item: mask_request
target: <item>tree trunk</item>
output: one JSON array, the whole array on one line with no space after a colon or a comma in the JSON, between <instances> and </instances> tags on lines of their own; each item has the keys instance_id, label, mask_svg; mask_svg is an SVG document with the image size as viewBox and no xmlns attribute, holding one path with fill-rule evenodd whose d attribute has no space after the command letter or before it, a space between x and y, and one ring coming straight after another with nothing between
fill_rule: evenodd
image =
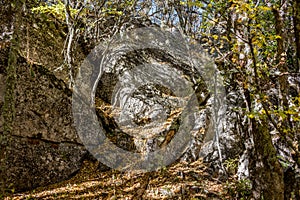
<instances>
[{"instance_id":1,"label":"tree trunk","mask_svg":"<svg viewBox=\"0 0 300 200\"><path fill-rule=\"evenodd\" d=\"M250 162L251 170L251 178L253 182L253 195L255 199L266 199L270 200L277 199L279 200L284 199L284 189L283 170L277 158L276 151L272 143L271 137L268 129L268 125L266 121L262 121L262 123L252 120L253 133L254 145L254 151Z\"/></svg>"},{"instance_id":2,"label":"tree trunk","mask_svg":"<svg viewBox=\"0 0 300 200\"><path fill-rule=\"evenodd\" d=\"M293 18L294 32L295 36L296 52L296 57L297 61L296 63L297 67L296 69L299 73L300 71L300 0L294 0L293 5Z\"/></svg>"},{"instance_id":3,"label":"tree trunk","mask_svg":"<svg viewBox=\"0 0 300 200\"><path fill-rule=\"evenodd\" d=\"M280 93L279 95L281 108L285 111L287 111L289 106L288 103L288 97L287 99L288 93L288 86L287 75L285 75L288 71L288 67L286 61L287 57L286 56L286 47L285 43L287 42L286 38L284 23L284 19L283 15L284 11L283 10L279 10L274 8L273 11L275 19L275 24L276 34L281 37L277 39L277 52L278 70L279 70L281 74L279 78ZM286 120L285 124L287 127L288 123Z\"/></svg>"}]
</instances>

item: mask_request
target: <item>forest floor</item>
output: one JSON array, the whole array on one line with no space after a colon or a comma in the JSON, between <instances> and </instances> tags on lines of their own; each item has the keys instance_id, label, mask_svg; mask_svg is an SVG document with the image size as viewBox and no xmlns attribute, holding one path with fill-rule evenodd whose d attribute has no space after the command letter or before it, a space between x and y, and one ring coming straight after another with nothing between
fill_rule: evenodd
<instances>
[{"instance_id":1,"label":"forest floor","mask_svg":"<svg viewBox=\"0 0 300 200\"><path fill-rule=\"evenodd\" d=\"M112 170L104 172L99 172L97 162L88 161L84 161L82 169L75 176L68 180L55 184L38 188L32 191L21 193L17 193L5 198L5 200L12 199L85 199L234 199L230 193L234 189L235 178L231 177L224 181L219 181L217 177L208 173L207 165L200 160L192 163L178 163L160 170L156 172L142 173L119 172Z\"/></svg>"}]
</instances>

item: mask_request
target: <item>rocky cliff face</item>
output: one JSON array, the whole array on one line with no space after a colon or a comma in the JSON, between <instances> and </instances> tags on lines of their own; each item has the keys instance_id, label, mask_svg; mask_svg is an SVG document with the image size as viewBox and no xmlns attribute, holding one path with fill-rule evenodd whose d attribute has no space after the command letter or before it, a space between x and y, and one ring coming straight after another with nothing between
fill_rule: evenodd
<instances>
[{"instance_id":1,"label":"rocky cliff face","mask_svg":"<svg viewBox=\"0 0 300 200\"><path fill-rule=\"evenodd\" d=\"M5 166L2 177L6 177L6 183L17 190L27 190L59 181L70 177L80 169L83 160L87 154L87 150L83 145L75 129L72 114L72 92L63 80L56 77L51 68L30 62L20 54L18 58L17 77L15 85L15 118L12 133L8 138L8 142L4 152L6 156L4 160ZM153 152L170 142L178 130L181 111L177 105L180 99L176 99L173 92L167 88L160 85L150 84L143 85L136 90L131 101L136 109L130 113L135 124L139 126L139 134L149 131L149 124L156 129L161 128L158 135L144 141L135 139L132 127L120 127L114 116L116 113L112 108L111 100L115 91L116 84L121 71L125 71L146 62L153 61L159 63L163 62L171 68L181 72L188 80L199 79L198 75L191 72L191 68L177 59L162 52L146 51L127 55L115 65L115 70L105 72L97 88L95 105L98 119L102 124L107 133L107 137L116 145L126 150L141 153ZM191 142L181 158L191 162L198 159L202 143L210 123L209 112L204 105L197 114L197 126L193 132ZM1 64L0 86L1 105L3 105L6 74L5 69L9 48L1 48L4 60ZM196 93L199 102L203 102L209 98L206 86L202 83L194 82L193 88L199 88ZM166 108L166 124L158 124L154 121L157 108ZM121 95L119 101L126 97ZM2 119L0 125L6 119ZM3 133L2 125L0 129Z\"/></svg>"},{"instance_id":2,"label":"rocky cliff face","mask_svg":"<svg viewBox=\"0 0 300 200\"><path fill-rule=\"evenodd\" d=\"M73 126L71 107L71 92L66 86L64 82L58 79L50 72L42 66L36 65L29 65L24 58L19 57L18 61L17 76L17 80L15 90L16 99L15 106L15 117L12 134L8 138L8 143L5 154L5 170L1 177L6 177L7 185L9 185L17 190L26 190L59 181L69 177L80 169L81 163L87 152L80 141ZM5 79L6 75L5 72L1 74L1 88L5 88ZM2 118L0 125L4 124ZM4 131L1 125L0 130ZM2 89L1 93L5 92Z\"/></svg>"},{"instance_id":3,"label":"rocky cliff face","mask_svg":"<svg viewBox=\"0 0 300 200\"><path fill-rule=\"evenodd\" d=\"M22 30L28 34L21 36L21 42L17 60L15 90L14 89L15 101L15 115L13 128L5 143L2 162L5 167L1 172L1 177L5 177L7 186L20 190L27 190L59 181L70 177L80 169L82 161L88 153L75 128L72 113L72 92L67 85L68 80L66 71L61 65L63 61L57 52L62 52L63 34L56 31L63 27L52 28L45 32L45 27L40 27L44 22L35 21L31 24L22 25ZM177 55L155 50L147 49L142 51L132 51L118 60L113 61L109 69L104 72L98 84L95 97L95 108L98 119L106 132L106 136L115 145L125 150L140 153L148 154L168 145L178 132L181 123L180 119L182 115L181 103L185 99L176 96L176 89L186 90L181 84L186 81L191 83L191 87L195 92L195 97L199 105L198 111L187 121L190 138L187 148L183 151L180 159L187 161L197 160L201 156L207 156L214 148L206 144L207 150L200 152L204 139L211 144L214 137L214 131L211 126L212 100L208 88L200 74L185 60L181 60ZM159 80L172 79L172 75L179 75L184 82L177 82L173 77L174 90L159 84L148 82L140 85L128 96L121 94L133 88L125 82L133 80L131 76L122 76L134 68L147 63L156 63L156 77L149 77L145 71L140 71L141 77L151 78ZM0 89L0 104L3 108L7 74L6 69L9 53L9 39L7 45L1 46ZM122 113L115 109L125 101L130 109ZM0 132L3 133L3 123L6 119L1 118L0 123ZM135 139L135 134L143 135L147 134L149 137ZM80 47L76 55L82 55ZM96 76L99 69L94 68ZM161 118L166 121L156 121ZM226 139L222 142L226 146ZM158 134L152 135L155 130ZM141 84L144 80L138 80ZM127 96L130 100L126 100Z\"/></svg>"},{"instance_id":4,"label":"rocky cliff face","mask_svg":"<svg viewBox=\"0 0 300 200\"><path fill-rule=\"evenodd\" d=\"M12 43L13 33L13 21L15 13L11 12L10 2L2 2L1 7L1 19L3 19L1 24L0 49L0 106L1 110L0 127L1 160L0 181L1 185L7 189L22 190L28 190L40 186L60 181L70 177L80 169L83 158L87 155L87 152L81 143L74 128L71 110L71 103L72 91L65 85L66 77L65 72L56 73L60 67L63 68L63 57L57 52L62 52L65 35L63 25L58 23L48 21L45 17L36 17L32 12L22 15L18 25L18 48L15 65L16 70L15 74L7 71ZM11 130L8 135L4 127L6 122L10 120L3 116L4 112L14 114L14 118ZM8 84L13 84L13 102L6 97L6 89ZM15 81L12 83L7 80L13 75ZM5 104L13 103L13 107L5 108ZM28 3L28 8L35 5Z\"/></svg>"},{"instance_id":5,"label":"rocky cliff face","mask_svg":"<svg viewBox=\"0 0 300 200\"><path fill-rule=\"evenodd\" d=\"M102 145L105 152L105 147L117 146L109 150L116 153L110 158L105 158L104 161L112 160L116 157L131 160L130 156L134 156L131 163L127 165L135 168L149 166L148 170L155 170L157 152L167 148L172 159L181 159L191 161L198 159L202 142L211 124L210 111L206 105L211 100L206 83L202 77L200 70L189 64L189 53L183 53L185 48L175 43L177 36L154 28L145 28L130 32L125 37L125 32L107 46L98 45L82 64L75 87L76 105L72 108L75 108L76 124L81 127L78 130L86 145L95 156L104 157L109 153L99 153L98 146ZM102 126L98 127L97 122L94 123L93 112L85 102L93 102L91 95L94 95L92 89L96 84L95 99L96 112ZM120 162L112 164L113 160L110 164L116 167L127 168L126 164L119 166ZM158 41L144 38L152 35L158 36ZM113 143L105 143L103 131ZM167 156L161 156L165 159L161 162L170 164ZM203 56L201 64L206 65L207 58ZM165 49L154 47L161 42ZM124 148L133 152L124 154ZM102 50L112 54L104 55ZM97 133L94 137L90 129ZM150 47L144 47L143 41L147 41L145 45ZM99 116L102 112L106 118ZM153 161L152 168L148 164ZM85 121L92 122L88 125ZM144 34L150 32L149 36ZM155 42L153 47L151 41ZM179 59L182 54L183 59Z\"/></svg>"}]
</instances>

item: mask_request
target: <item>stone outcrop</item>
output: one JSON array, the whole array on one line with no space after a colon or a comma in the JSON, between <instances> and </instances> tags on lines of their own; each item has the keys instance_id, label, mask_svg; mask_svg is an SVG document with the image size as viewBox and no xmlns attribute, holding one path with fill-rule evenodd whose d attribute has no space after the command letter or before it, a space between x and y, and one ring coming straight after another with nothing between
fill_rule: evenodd
<instances>
[{"instance_id":1,"label":"stone outcrop","mask_svg":"<svg viewBox=\"0 0 300 200\"><path fill-rule=\"evenodd\" d=\"M6 184L17 190L27 190L59 181L70 177L80 169L82 161L88 153L76 131L72 114L72 92L67 85L67 72L57 70L63 61L58 56L57 51L61 50L62 36L58 37L54 40L48 42L61 43L51 52L52 45L41 42L42 30L39 34L39 22L35 22L34 29L29 29L28 33L33 36L28 38L22 36L21 49L18 56L17 77L15 84L15 115L13 129L6 142L4 159L5 169L1 177L6 177ZM182 111L180 107L184 98L176 97L176 91L159 84L148 83L136 88L128 105L136 108L130 113L126 113L123 118L115 118L119 113L112 104L111 99L120 98L113 102L124 101L125 95L116 95L119 91L129 89L117 84L123 74L138 66L150 63L156 63L158 80L173 78L163 68L169 68L174 75L179 74L184 81L176 82L175 88L182 88L181 84L185 81L190 82L199 105L199 109L187 124L190 129L191 139L186 149L182 152L181 160L193 161L199 158L203 140L207 136L207 142L213 138L213 131L209 131L211 124L211 109L207 104L212 101L208 89L201 76L188 62L188 58L181 59L180 55L153 49L147 49L142 51L132 51L125 55L118 61L112 61L111 69L104 72L97 86L95 104L97 116L107 134L106 136L117 146L129 151L147 154L169 144L179 130ZM0 105L3 106L5 83L7 74L5 70L8 60L9 45L1 48L0 89ZM135 139L134 134L150 133L155 129L159 133L145 139ZM132 128L128 125L126 116L131 116L130 120L135 124ZM3 133L3 117L0 121L0 132ZM156 120L160 117L166 121L162 123ZM51 34L46 34L47 40L51 40ZM42 46L43 51L38 51L38 45ZM99 69L94 68L96 76ZM126 82L126 77L122 79Z\"/></svg>"},{"instance_id":2,"label":"stone outcrop","mask_svg":"<svg viewBox=\"0 0 300 200\"><path fill-rule=\"evenodd\" d=\"M189 58L182 49L177 50L182 47L171 44L168 51L168 45L166 41L170 38L170 41L178 39L176 35L169 34L169 36L161 36L159 42L165 43L165 49L153 48L147 48L138 51L130 50L126 53L126 45L118 41L111 51L115 50L117 55L113 56L107 56L108 62L104 69L99 70L99 65L102 53L100 49L95 49L92 55L87 59L89 64L93 65L93 71L82 75L81 83L85 78L91 76L92 84L100 71L103 71L96 90L96 98L103 100L95 107L101 110L105 109L105 114L110 120L115 122L109 124L102 120L105 132L112 133L112 137L116 137L121 133L132 139L135 152L149 153L157 150L168 144L178 132L179 128L182 124L182 103L185 99L178 96L178 91L189 90L185 85L185 81L189 82L197 100L197 110L193 119L189 120L187 125L190 129L185 136L191 135L191 139L188 146L184 151L181 159L188 161L193 161L198 159L203 140L211 123L210 116L210 111L206 105L211 100L206 83L198 70L188 64ZM154 29L153 35L163 33ZM168 85L166 80L170 80L170 85ZM182 55L176 53L181 51ZM166 120L162 123L160 119ZM202 62L206 61L204 57Z\"/></svg>"},{"instance_id":3,"label":"stone outcrop","mask_svg":"<svg viewBox=\"0 0 300 200\"><path fill-rule=\"evenodd\" d=\"M76 174L81 167L83 159L85 158L86 150L81 145L64 142L57 143L43 140L24 137L16 137L14 136L10 138L9 145L6 149L6 168L5 175L7 178L6 182L10 188L14 188L16 191L25 190L29 190L37 187L46 185L64 180Z\"/></svg>"},{"instance_id":4,"label":"stone outcrop","mask_svg":"<svg viewBox=\"0 0 300 200\"><path fill-rule=\"evenodd\" d=\"M82 161L87 153L76 133L73 123L71 109L71 92L66 86L64 82L56 78L52 73L42 66L36 65L29 65L24 58L20 56L18 60L17 77L15 92L16 97L15 108L15 117L12 134L6 137L7 141L4 154L5 154L5 170L1 177L6 177L6 184L16 190L26 190L56 182L70 177L80 169ZM5 81L6 75L4 69L0 76L0 85L1 89L5 88ZM0 123L1 136L3 133L3 118ZM1 105L3 105L3 95L5 91L1 90Z\"/></svg>"},{"instance_id":5,"label":"stone outcrop","mask_svg":"<svg viewBox=\"0 0 300 200\"><path fill-rule=\"evenodd\" d=\"M6 183L16 190L28 190L36 187L53 183L63 180L70 177L80 169L82 161L88 154L75 129L72 113L72 91L69 89L64 81L56 77L53 73L44 66L29 62L19 54L17 72L17 77L15 85L15 118L12 133L8 138L7 145L5 149L5 172ZM138 89L135 94L136 98L140 99L137 109L146 108L144 101L152 101L153 104L165 106L169 110L167 114L168 121L165 125L165 130L162 129L158 137L147 140L145 147L131 135L125 133L129 130L121 129L110 112L111 106L108 101L112 98L117 74L106 72L99 84L96 94L96 109L98 118L108 132L107 137L118 146L126 150L136 152L142 152L146 149L152 151L157 149L164 145L168 144L178 129L178 117L180 117L180 110L173 109L176 103L179 99L174 98L174 94L169 89L159 85L147 85ZM138 54L129 55L119 62L123 64L115 66L126 68L130 68L147 61L152 60L159 62L166 61L170 67L181 71L187 75L188 79L197 78L196 75L190 75L188 66L170 55L164 55L160 52L153 52L144 52L142 57ZM194 131L192 140L182 159L189 161L195 160L199 157L199 153L205 133L206 127L209 123L209 113L202 108L198 114L200 124ZM1 106L3 105L6 74L5 69L6 61L1 62L1 74L0 78L1 96ZM148 113L136 113L134 119L135 123L141 125L141 131L148 122L142 120L142 117ZM207 99L201 99L201 93L208 94L203 84L197 93L200 101L207 101ZM0 125L1 134L3 131L2 123L6 119L2 119ZM153 126L160 126L158 123ZM5 49L7 54L9 49ZM199 86L195 83L194 87Z\"/></svg>"}]
</instances>

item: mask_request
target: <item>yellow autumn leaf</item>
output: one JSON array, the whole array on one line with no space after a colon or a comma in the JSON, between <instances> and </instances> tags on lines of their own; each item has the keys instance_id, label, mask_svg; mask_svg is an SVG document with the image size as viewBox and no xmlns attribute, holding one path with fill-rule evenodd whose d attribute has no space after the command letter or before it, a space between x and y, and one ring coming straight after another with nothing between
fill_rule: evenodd
<instances>
[{"instance_id":1,"label":"yellow autumn leaf","mask_svg":"<svg viewBox=\"0 0 300 200\"><path fill-rule=\"evenodd\" d=\"M218 39L218 35L212 35L213 39L217 40Z\"/></svg>"},{"instance_id":2,"label":"yellow autumn leaf","mask_svg":"<svg viewBox=\"0 0 300 200\"><path fill-rule=\"evenodd\" d=\"M220 38L227 40L225 41L229 41L230 40L226 37L228 36L223 36Z\"/></svg>"},{"instance_id":3,"label":"yellow autumn leaf","mask_svg":"<svg viewBox=\"0 0 300 200\"><path fill-rule=\"evenodd\" d=\"M247 116L251 119L255 117L255 115L251 113L252 114L250 114Z\"/></svg>"},{"instance_id":4,"label":"yellow autumn leaf","mask_svg":"<svg viewBox=\"0 0 300 200\"><path fill-rule=\"evenodd\" d=\"M180 1L180 5L186 5L186 2L182 1Z\"/></svg>"},{"instance_id":5,"label":"yellow autumn leaf","mask_svg":"<svg viewBox=\"0 0 300 200\"><path fill-rule=\"evenodd\" d=\"M260 6L260 9L263 11L271 11L272 9L272 8L265 6Z\"/></svg>"}]
</instances>

